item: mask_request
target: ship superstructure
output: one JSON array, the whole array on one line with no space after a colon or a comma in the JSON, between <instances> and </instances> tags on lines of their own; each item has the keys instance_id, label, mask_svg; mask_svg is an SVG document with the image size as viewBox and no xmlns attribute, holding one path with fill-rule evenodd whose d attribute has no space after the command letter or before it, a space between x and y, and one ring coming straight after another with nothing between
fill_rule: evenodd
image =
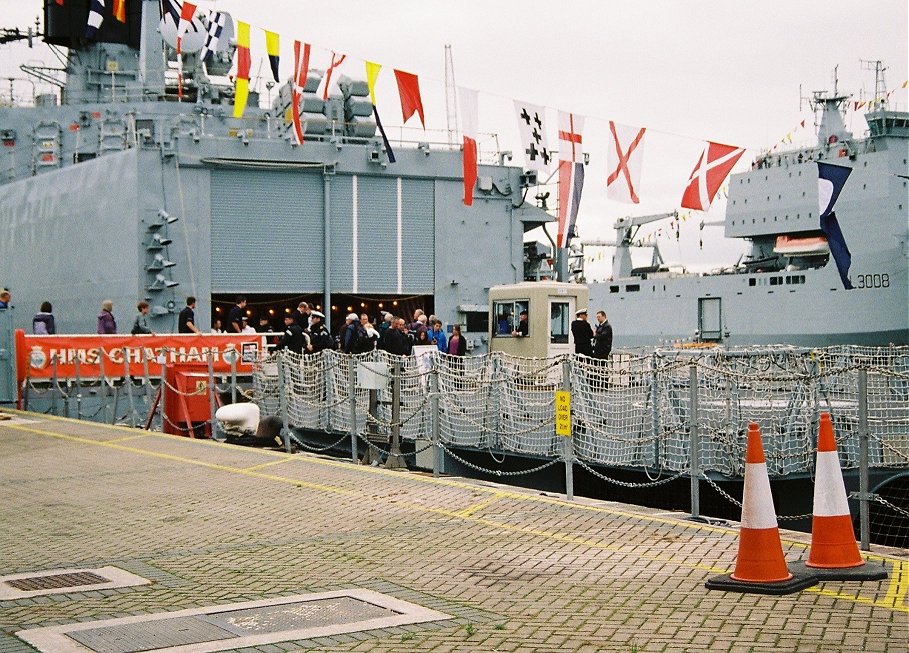
<instances>
[{"instance_id":1,"label":"ship superstructure","mask_svg":"<svg viewBox=\"0 0 909 653\"><path fill-rule=\"evenodd\" d=\"M813 105L820 116L816 146L758 155L749 171L731 176L725 222L725 237L750 241L751 251L735 264L708 274L686 274L669 271L655 248L652 266L632 268L630 250L640 242L635 237L640 226L675 214L623 218L617 221L612 280L590 284L591 305L606 310L615 329L616 343L625 346L677 341L710 341L730 345L782 343L809 346L840 344L909 344L909 167L909 113L889 110L881 92L866 117L869 132L857 138L845 128L843 114L848 95L814 92ZM831 255L830 246L820 227L817 182L819 161L852 168L836 206L836 215L852 260L848 275L852 288L847 288ZM883 87L879 62L878 86Z\"/></svg>"},{"instance_id":2,"label":"ship superstructure","mask_svg":"<svg viewBox=\"0 0 909 653\"><path fill-rule=\"evenodd\" d=\"M275 312L289 311L304 297L325 312L336 327L351 310L374 316L385 310L408 317L415 306L434 313L447 324L463 324L470 344L485 350L488 287L523 279L523 233L552 219L547 213L522 201L530 181L520 168L507 166L497 152L483 152L473 207L464 207L460 151L424 136L409 143L395 142L395 163L377 133L365 82L343 78L326 100L316 93L324 72L311 69L299 105L306 137L302 146L293 141L290 118L290 81L274 90L269 107L259 107L259 96L252 91L242 119L233 118L233 87L227 78L233 45L203 66L196 54L184 51L180 102L175 51L166 41L173 28L155 0L131 3L125 25L108 19L93 42L83 38L89 1L59 4L45 1L45 41L66 49L66 71L32 70L59 83L59 93L37 97L35 106L0 108L0 127L4 144L0 166L0 284L12 289L19 327L29 329L32 312L49 300L63 332L93 332L101 300L113 299L117 317L128 326L137 300L151 303L151 327L158 332L176 331L176 316L189 294L198 297L197 322L205 326L229 309L236 294L246 295L254 318L263 315L281 323Z\"/></svg>"}]
</instances>

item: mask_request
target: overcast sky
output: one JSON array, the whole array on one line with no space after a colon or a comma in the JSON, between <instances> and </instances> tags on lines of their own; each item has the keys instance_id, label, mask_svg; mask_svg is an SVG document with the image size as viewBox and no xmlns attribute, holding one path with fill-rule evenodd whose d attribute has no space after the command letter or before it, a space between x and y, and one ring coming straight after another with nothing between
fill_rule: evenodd
<instances>
[{"instance_id":1,"label":"overcast sky","mask_svg":"<svg viewBox=\"0 0 909 653\"><path fill-rule=\"evenodd\" d=\"M293 38L313 43L312 68L325 68L332 49L349 55L341 72L363 79L365 58L384 65L377 87L380 114L388 128L402 123L392 68L419 74L429 130L445 130L444 44L452 44L456 84L479 90L480 131L498 133L500 147L514 151L516 164L520 158L513 98L549 107L549 140L555 147L556 109L587 115L583 141L590 156L578 227L582 239L613 238L612 225L617 217L675 210L705 138L749 148L736 170L746 169L759 150L768 148L807 118L808 128L795 135L795 144L814 142L811 111L799 102L799 92L832 88L832 70L838 65L839 89L858 98L873 93L874 72L862 69L861 59L885 62L887 89L899 89L891 98L891 108L907 109L907 90L898 88L907 78L907 0L884 0L866 4L839 0L736 2L722 1L648 2L469 0L450 2L398 0L320 3L291 0L199 0L200 9L216 7L256 26L272 29L282 35L282 78L291 75ZM605 198L606 152L609 120L648 128L640 205L623 204ZM706 229L704 250L698 250L699 220L721 220L726 205L718 200L707 214L699 214L681 226L680 243L664 235L660 245L667 261L694 266L735 262L742 247L721 237L722 228ZM42 9L38 0L0 0L4 26L26 26ZM28 58L48 58L44 47L28 53L22 45L0 47L0 79L10 76L10 62ZM252 49L254 75L265 53L262 32L253 28ZM847 114L847 125L859 136L866 128L862 114ZM428 140L446 140L443 131L429 133ZM406 132L410 138L424 140L417 132ZM262 81L266 80L267 62L262 67ZM416 117L407 126L420 127Z\"/></svg>"}]
</instances>

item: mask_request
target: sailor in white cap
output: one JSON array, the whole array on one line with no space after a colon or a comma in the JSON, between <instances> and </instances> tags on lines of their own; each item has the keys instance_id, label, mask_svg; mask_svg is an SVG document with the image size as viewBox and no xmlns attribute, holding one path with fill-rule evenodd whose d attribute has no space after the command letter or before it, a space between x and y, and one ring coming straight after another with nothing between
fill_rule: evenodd
<instances>
[{"instance_id":1,"label":"sailor in white cap","mask_svg":"<svg viewBox=\"0 0 909 653\"><path fill-rule=\"evenodd\" d=\"M587 308L585 307L576 311L576 318L571 325L571 330L575 346L575 353L587 356L592 356L592 342L594 335L593 330L587 319Z\"/></svg>"},{"instance_id":2,"label":"sailor in white cap","mask_svg":"<svg viewBox=\"0 0 909 653\"><path fill-rule=\"evenodd\" d=\"M334 343L332 338L324 323L325 315L321 312L313 309L310 314L310 324L309 328L311 348L311 352L315 354L325 349L331 349Z\"/></svg>"}]
</instances>

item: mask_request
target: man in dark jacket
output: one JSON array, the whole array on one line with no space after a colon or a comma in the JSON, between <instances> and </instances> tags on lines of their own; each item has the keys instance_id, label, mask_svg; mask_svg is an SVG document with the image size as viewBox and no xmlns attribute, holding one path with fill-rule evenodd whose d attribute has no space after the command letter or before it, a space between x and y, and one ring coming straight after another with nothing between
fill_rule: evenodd
<instances>
[{"instance_id":1,"label":"man in dark jacket","mask_svg":"<svg viewBox=\"0 0 909 653\"><path fill-rule=\"evenodd\" d=\"M410 355L412 351L412 342L409 335L408 326L402 318L398 318L393 322L393 326L387 330L379 347L391 354L398 355Z\"/></svg>"},{"instance_id":2,"label":"man in dark jacket","mask_svg":"<svg viewBox=\"0 0 909 653\"><path fill-rule=\"evenodd\" d=\"M285 314L284 320L285 322L285 329L276 346L276 350L288 349L301 355L305 346L305 337L302 330L295 320L293 314Z\"/></svg>"},{"instance_id":3,"label":"man in dark jacket","mask_svg":"<svg viewBox=\"0 0 909 653\"><path fill-rule=\"evenodd\" d=\"M597 325L594 336L593 349L593 357L600 359L605 359L609 357L612 347L613 335L613 331L611 326L604 311L601 310L596 313Z\"/></svg>"},{"instance_id":4,"label":"man in dark jacket","mask_svg":"<svg viewBox=\"0 0 909 653\"><path fill-rule=\"evenodd\" d=\"M592 328L588 321L587 308L581 308L576 313L576 318L571 325L571 330L575 347L575 353L587 356L591 356L593 351L592 344L594 333Z\"/></svg>"}]
</instances>

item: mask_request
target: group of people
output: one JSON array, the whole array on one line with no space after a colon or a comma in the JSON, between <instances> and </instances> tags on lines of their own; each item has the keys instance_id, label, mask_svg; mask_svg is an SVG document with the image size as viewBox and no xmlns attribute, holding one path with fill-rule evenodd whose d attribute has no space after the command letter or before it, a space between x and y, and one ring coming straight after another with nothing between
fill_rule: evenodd
<instances>
[{"instance_id":1,"label":"group of people","mask_svg":"<svg viewBox=\"0 0 909 653\"><path fill-rule=\"evenodd\" d=\"M597 311L596 316L597 324L595 328L588 322L588 315L586 307L576 311L576 318L571 325L571 330L575 345L575 353L599 359L607 359L611 352L613 337L613 331L604 311Z\"/></svg>"},{"instance_id":2,"label":"group of people","mask_svg":"<svg viewBox=\"0 0 909 653\"><path fill-rule=\"evenodd\" d=\"M381 315L382 320L376 327L366 313L359 315L352 313L348 314L334 337L325 326L325 315L306 302L300 302L295 310L285 314L283 330L275 343L276 350L288 349L299 354L314 354L327 349L334 349L350 354L362 354L378 349L397 355L411 355L414 345L434 346L440 351L457 356L464 356L466 352L466 342L459 325L453 325L451 334L447 335L440 320L433 316L426 316L421 309L416 309L411 322L386 312ZM248 324L245 308L247 304L246 297L238 296L227 317L227 333L256 333ZM271 326L267 318L262 317L259 332L272 333ZM216 320L215 329L220 327Z\"/></svg>"},{"instance_id":3,"label":"group of people","mask_svg":"<svg viewBox=\"0 0 909 653\"><path fill-rule=\"evenodd\" d=\"M202 332L195 326L195 312L196 298L190 295L186 300L186 305L178 315L178 333L194 333L198 334ZM114 334L118 333L116 320L113 314L113 302L109 300L104 300L101 305L101 310L97 317L97 334ZM149 327L148 320L150 306L147 301L141 300L136 305L137 313L134 318L130 332L133 335L158 335ZM50 310L50 304L46 302L48 313ZM41 314L39 313L33 320L37 320ZM37 329L33 329L37 333Z\"/></svg>"}]
</instances>

